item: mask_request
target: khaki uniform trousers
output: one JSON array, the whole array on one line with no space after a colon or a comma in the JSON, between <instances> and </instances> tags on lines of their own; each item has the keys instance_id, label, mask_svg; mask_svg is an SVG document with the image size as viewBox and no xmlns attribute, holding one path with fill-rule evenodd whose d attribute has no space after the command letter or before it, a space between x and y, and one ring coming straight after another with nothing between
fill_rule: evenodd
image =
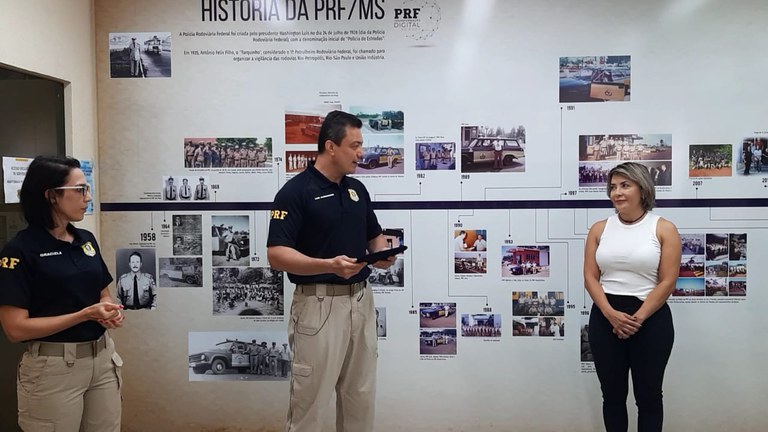
<instances>
[{"instance_id":1,"label":"khaki uniform trousers","mask_svg":"<svg viewBox=\"0 0 768 432\"><path fill-rule=\"evenodd\" d=\"M121 421L121 374L122 360L115 350L114 343L106 331L101 340L101 347L98 342L74 343L58 343L30 342L19 364L17 378L18 418L19 425L24 432L54 431L59 432L119 432Z\"/></svg>"},{"instance_id":2,"label":"khaki uniform trousers","mask_svg":"<svg viewBox=\"0 0 768 432\"><path fill-rule=\"evenodd\" d=\"M350 289L346 286L322 285L298 285L294 293L289 328L289 343L293 354L289 409L286 432L319 432L334 388L336 392L336 431L341 432L368 432L373 430L375 399L377 350L376 319L372 292L361 282L362 289ZM346 294L341 293L340 287L348 289Z\"/></svg>"}]
</instances>

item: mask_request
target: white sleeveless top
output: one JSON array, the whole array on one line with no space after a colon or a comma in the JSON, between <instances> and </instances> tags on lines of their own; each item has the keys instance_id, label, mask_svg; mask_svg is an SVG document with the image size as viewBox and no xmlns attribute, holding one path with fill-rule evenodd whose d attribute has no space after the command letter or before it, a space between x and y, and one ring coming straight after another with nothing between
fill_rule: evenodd
<instances>
[{"instance_id":1,"label":"white sleeveless top","mask_svg":"<svg viewBox=\"0 0 768 432\"><path fill-rule=\"evenodd\" d=\"M605 293L610 294L632 296L645 300L658 283L658 270L661 253L661 246L656 234L656 228L660 216L649 213L640 221L631 225L626 225L620 222L617 215L608 218L596 252L596 260L601 273L600 281Z\"/></svg>"}]
</instances>

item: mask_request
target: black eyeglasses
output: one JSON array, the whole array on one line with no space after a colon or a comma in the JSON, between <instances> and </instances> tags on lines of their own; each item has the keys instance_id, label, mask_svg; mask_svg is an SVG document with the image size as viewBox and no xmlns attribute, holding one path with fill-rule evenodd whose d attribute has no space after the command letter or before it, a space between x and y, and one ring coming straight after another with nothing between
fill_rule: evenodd
<instances>
[{"instance_id":1,"label":"black eyeglasses","mask_svg":"<svg viewBox=\"0 0 768 432\"><path fill-rule=\"evenodd\" d=\"M88 194L89 194L91 189L89 184L83 184L85 185L65 186L64 186L53 188L55 190L76 190L80 192L84 197Z\"/></svg>"}]
</instances>

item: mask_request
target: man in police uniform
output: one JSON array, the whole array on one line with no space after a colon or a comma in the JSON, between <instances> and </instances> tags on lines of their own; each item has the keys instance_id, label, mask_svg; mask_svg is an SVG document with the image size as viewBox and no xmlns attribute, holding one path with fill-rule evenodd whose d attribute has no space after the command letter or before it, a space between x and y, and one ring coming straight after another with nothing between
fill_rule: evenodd
<instances>
[{"instance_id":1,"label":"man in police uniform","mask_svg":"<svg viewBox=\"0 0 768 432\"><path fill-rule=\"evenodd\" d=\"M163 190L163 198L166 200L177 200L177 188L174 184L174 180L173 177L168 177L165 188Z\"/></svg>"},{"instance_id":2,"label":"man in police uniform","mask_svg":"<svg viewBox=\"0 0 768 432\"><path fill-rule=\"evenodd\" d=\"M191 196L192 196L191 192L191 188L188 183L188 179L187 178L183 178L182 180L182 184L179 189L179 198L182 200L190 200Z\"/></svg>"},{"instance_id":3,"label":"man in police uniform","mask_svg":"<svg viewBox=\"0 0 768 432\"><path fill-rule=\"evenodd\" d=\"M319 132L317 161L287 182L275 197L267 243L268 259L272 268L288 272L289 279L296 284L289 323L289 343L294 356L292 365L290 403L286 428L288 432L318 431L335 388L337 396L337 431L368 432L373 430L376 377L377 342L375 312L372 292L365 285L371 270L364 262L359 264L355 258L386 248L386 241L373 209L368 191L359 180L346 176L353 173L362 157L362 122L346 112L334 111L327 115ZM388 268L394 262L393 258L373 264L378 268Z\"/></svg>"},{"instance_id":4,"label":"man in police uniform","mask_svg":"<svg viewBox=\"0 0 768 432\"><path fill-rule=\"evenodd\" d=\"M123 305L126 309L156 309L156 288L154 279L151 274L141 272L142 262L142 255L138 252L134 251L129 257L130 272L124 274L118 279L117 286L117 298L119 303Z\"/></svg>"},{"instance_id":5,"label":"man in police uniform","mask_svg":"<svg viewBox=\"0 0 768 432\"><path fill-rule=\"evenodd\" d=\"M205 183L205 179L203 177L199 177L199 183L195 189L195 200L208 200L209 194L208 187Z\"/></svg>"}]
</instances>

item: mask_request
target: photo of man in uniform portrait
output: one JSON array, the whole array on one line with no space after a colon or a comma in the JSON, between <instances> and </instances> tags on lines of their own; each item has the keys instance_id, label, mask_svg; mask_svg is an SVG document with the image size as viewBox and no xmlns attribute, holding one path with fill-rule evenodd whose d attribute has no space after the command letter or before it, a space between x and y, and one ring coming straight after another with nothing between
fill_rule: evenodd
<instances>
[{"instance_id":1,"label":"photo of man in uniform portrait","mask_svg":"<svg viewBox=\"0 0 768 432\"><path fill-rule=\"evenodd\" d=\"M142 272L143 260L142 253L137 250L133 250L129 255L127 260L129 271L123 274L118 278L116 286L117 296L117 301L127 309L156 309L156 286L153 274ZM118 262L121 254L123 259L127 250L119 250L117 254ZM117 268L125 267L118 264ZM152 259L154 263L154 253Z\"/></svg>"},{"instance_id":2,"label":"photo of man in uniform portrait","mask_svg":"<svg viewBox=\"0 0 768 432\"><path fill-rule=\"evenodd\" d=\"M165 185L163 189L163 200L177 200L178 193L177 188L174 184L174 180L173 177L168 177L165 182Z\"/></svg>"}]
</instances>

